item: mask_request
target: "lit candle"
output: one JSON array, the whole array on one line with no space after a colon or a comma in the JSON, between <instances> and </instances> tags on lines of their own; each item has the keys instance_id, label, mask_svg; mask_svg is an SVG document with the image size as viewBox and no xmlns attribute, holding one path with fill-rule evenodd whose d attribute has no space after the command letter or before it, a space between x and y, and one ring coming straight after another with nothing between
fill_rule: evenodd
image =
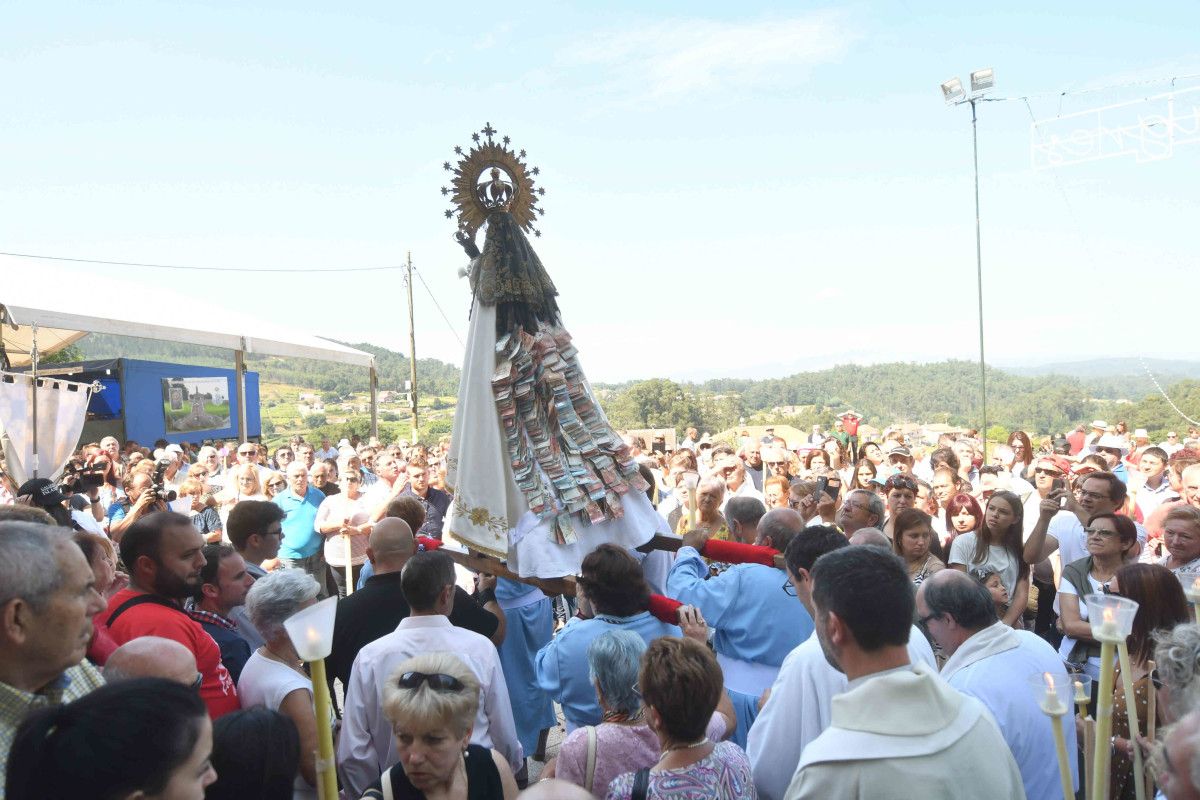
<instances>
[{"instance_id":1,"label":"lit candle","mask_svg":"<svg viewBox=\"0 0 1200 800\"><path fill-rule=\"evenodd\" d=\"M309 625L305 633L308 644L312 647L317 647L321 641L320 631L315 627Z\"/></svg>"},{"instance_id":2,"label":"lit candle","mask_svg":"<svg viewBox=\"0 0 1200 800\"><path fill-rule=\"evenodd\" d=\"M1090 695L1088 690L1081 681L1077 680L1074 683L1074 701L1078 708L1078 714L1081 719L1086 719L1088 716L1088 705L1090 702Z\"/></svg>"},{"instance_id":3,"label":"lit candle","mask_svg":"<svg viewBox=\"0 0 1200 800\"><path fill-rule=\"evenodd\" d=\"M1040 704L1042 710L1047 714L1051 716L1061 716L1066 714L1066 708L1059 697L1054 682L1054 677L1048 672L1043 674L1046 687L1045 695Z\"/></svg>"},{"instance_id":4,"label":"lit candle","mask_svg":"<svg viewBox=\"0 0 1200 800\"><path fill-rule=\"evenodd\" d=\"M1114 616L1114 612L1112 608L1105 608L1103 612L1103 618L1098 632L1096 638L1103 642L1106 641L1113 642L1122 641L1125 639L1121 635Z\"/></svg>"},{"instance_id":5,"label":"lit candle","mask_svg":"<svg viewBox=\"0 0 1200 800\"><path fill-rule=\"evenodd\" d=\"M1061 786L1064 800L1074 800L1072 780L1061 719L1066 715L1067 707L1060 696L1054 681L1054 676L1047 672L1043 676L1045 691L1039 702L1041 710L1048 716L1054 735L1056 753L1060 776Z\"/></svg>"}]
</instances>

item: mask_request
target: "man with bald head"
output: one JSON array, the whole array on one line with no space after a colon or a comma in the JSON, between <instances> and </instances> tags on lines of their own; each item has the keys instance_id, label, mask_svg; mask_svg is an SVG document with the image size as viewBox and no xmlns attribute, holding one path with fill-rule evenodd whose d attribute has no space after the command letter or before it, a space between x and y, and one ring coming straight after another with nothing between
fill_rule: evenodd
<instances>
[{"instance_id":1,"label":"man with bald head","mask_svg":"<svg viewBox=\"0 0 1200 800\"><path fill-rule=\"evenodd\" d=\"M368 644L394 631L401 621L409 616L410 610L401 590L401 573L405 565L418 549L409 523L397 517L386 517L376 522L369 537L367 555L374 567L374 573L359 590L338 601L332 651L328 661L333 675L348 685L352 666L359 651ZM498 615L484 608L460 587L456 587L453 610L449 616L451 624L480 634L499 644L504 636L503 611Z\"/></svg>"},{"instance_id":2,"label":"man with bald head","mask_svg":"<svg viewBox=\"0 0 1200 800\"><path fill-rule=\"evenodd\" d=\"M703 617L715 631L713 644L724 674L725 683L738 715L738 727L730 739L744 748L750 727L758 713L759 699L771 686L786 656L810 636L814 628L811 616L794 594L783 591L787 576L776 567L759 564L736 564L718 575L709 577L709 567L700 555L709 535L702 529L686 533L667 581L667 594L683 603L698 607ZM789 508L777 508L766 513L759 522L755 544L785 551L789 542L803 531L805 522L799 513Z\"/></svg>"},{"instance_id":3,"label":"man with bald head","mask_svg":"<svg viewBox=\"0 0 1200 800\"><path fill-rule=\"evenodd\" d=\"M875 546L890 550L892 549L892 543L879 528L860 528L849 537L849 544L856 546Z\"/></svg>"},{"instance_id":4,"label":"man with bald head","mask_svg":"<svg viewBox=\"0 0 1200 800\"><path fill-rule=\"evenodd\" d=\"M110 683L137 678L155 677L174 681L198 690L202 677L197 668L194 654L183 645L173 640L156 636L143 636L129 641L117 648L105 663L103 674L106 682Z\"/></svg>"},{"instance_id":5,"label":"man with bald head","mask_svg":"<svg viewBox=\"0 0 1200 800\"><path fill-rule=\"evenodd\" d=\"M1058 798L1062 792L1057 763L1045 755L1055 749L1053 733L1026 682L1029 675L1046 674L1057 684L1070 682L1057 653L1047 642L1030 632L1012 629L999 620L989 591L977 579L956 570L944 570L924 580L916 595L918 619L949 658L943 667L940 676L958 691L978 699L990 710L1018 766L1027 798ZM1060 719L1069 752L1074 752L1075 729L1070 714ZM1070 760L1076 786L1078 781L1075 759Z\"/></svg>"}]
</instances>

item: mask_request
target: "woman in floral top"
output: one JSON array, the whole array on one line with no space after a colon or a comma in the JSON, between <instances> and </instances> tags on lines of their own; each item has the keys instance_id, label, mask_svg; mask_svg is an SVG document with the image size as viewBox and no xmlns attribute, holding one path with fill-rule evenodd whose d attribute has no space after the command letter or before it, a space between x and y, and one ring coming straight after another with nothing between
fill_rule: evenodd
<instances>
[{"instance_id":1,"label":"woman in floral top","mask_svg":"<svg viewBox=\"0 0 1200 800\"><path fill-rule=\"evenodd\" d=\"M646 788L645 797L660 800L754 800L757 796L747 756L741 748L730 742L713 743L706 732L724 689L722 672L712 652L694 640L663 637L652 642L643 656L639 676L639 685L646 720L658 738L662 755L654 766L641 771L624 773L610 782L607 800L629 800L640 778Z\"/></svg>"}]
</instances>

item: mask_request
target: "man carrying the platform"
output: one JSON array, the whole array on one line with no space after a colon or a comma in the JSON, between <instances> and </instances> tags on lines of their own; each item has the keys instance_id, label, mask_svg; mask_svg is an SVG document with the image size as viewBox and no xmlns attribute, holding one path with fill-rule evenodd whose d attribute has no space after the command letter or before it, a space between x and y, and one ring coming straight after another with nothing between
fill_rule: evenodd
<instances>
[{"instance_id":1,"label":"man carrying the platform","mask_svg":"<svg viewBox=\"0 0 1200 800\"><path fill-rule=\"evenodd\" d=\"M760 697L773 683L786 656L813 633L812 618L796 596L790 583L779 569L758 564L738 564L706 581L710 569L700 554L709 537L704 531L690 531L685 534L667 583L667 594L683 603L696 606L715 632L714 647L723 670L726 685L738 716L738 727L731 739L744 749L750 727L758 713ZM756 544L784 552L790 540L804 529L804 519L793 509L773 509L760 519Z\"/></svg>"}]
</instances>

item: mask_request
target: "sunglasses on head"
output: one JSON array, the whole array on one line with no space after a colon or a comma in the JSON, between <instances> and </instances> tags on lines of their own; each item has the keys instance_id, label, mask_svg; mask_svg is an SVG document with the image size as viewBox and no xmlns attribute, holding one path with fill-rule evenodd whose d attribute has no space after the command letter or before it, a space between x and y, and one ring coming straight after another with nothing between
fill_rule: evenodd
<instances>
[{"instance_id":1,"label":"sunglasses on head","mask_svg":"<svg viewBox=\"0 0 1200 800\"><path fill-rule=\"evenodd\" d=\"M461 691L465 688L461 681L454 677L449 675L438 673L433 674L412 671L401 674L397 681L398 687L405 689L417 689L423 681L428 684L430 688L436 691Z\"/></svg>"}]
</instances>

